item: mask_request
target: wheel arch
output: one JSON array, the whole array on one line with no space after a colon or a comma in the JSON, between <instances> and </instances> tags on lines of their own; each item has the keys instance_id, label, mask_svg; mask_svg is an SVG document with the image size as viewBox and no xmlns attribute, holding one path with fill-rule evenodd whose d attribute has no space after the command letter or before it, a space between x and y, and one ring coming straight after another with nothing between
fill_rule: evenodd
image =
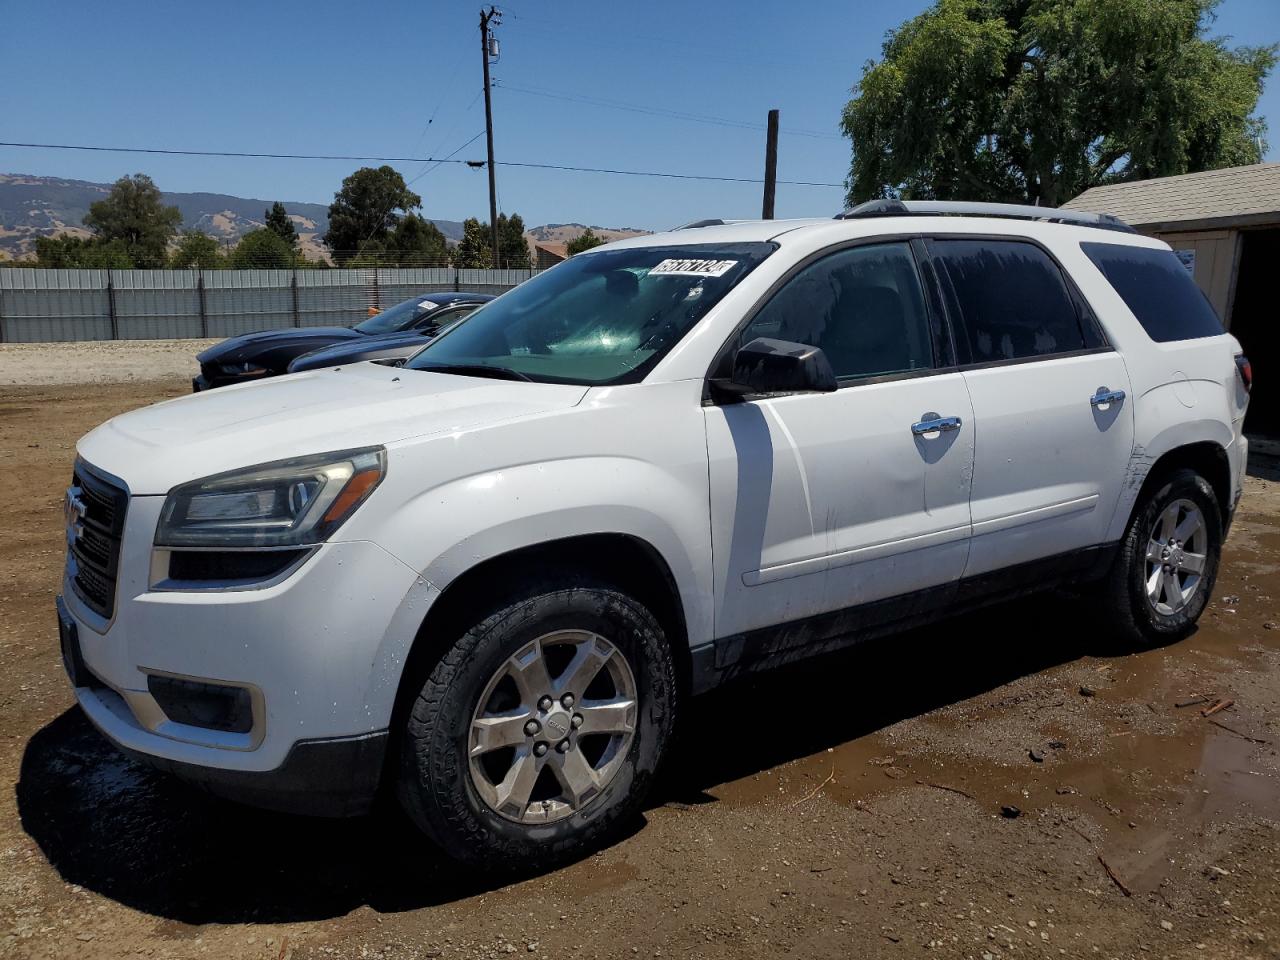
<instances>
[{"instance_id":1,"label":"wheel arch","mask_svg":"<svg viewBox=\"0 0 1280 960\"><path fill-rule=\"evenodd\" d=\"M1221 522L1225 531L1231 508L1231 474L1228 453L1222 445L1213 440L1202 440L1177 446L1165 452L1154 461L1144 478L1126 518L1126 528L1148 497L1176 470L1184 468L1193 470L1209 483L1218 501Z\"/></svg>"},{"instance_id":2,"label":"wheel arch","mask_svg":"<svg viewBox=\"0 0 1280 960\"><path fill-rule=\"evenodd\" d=\"M536 569L540 580L562 575L570 582L575 576L611 583L643 603L658 620L668 638L682 694L691 688L692 667L686 615L675 576L665 557L652 544L633 534L611 532L581 534L515 548L481 560L457 575L433 598L412 639L400 674L391 713L391 729L393 742L404 722L422 680L460 632L503 593L514 593L512 586L495 588L494 584L514 584Z\"/></svg>"}]
</instances>

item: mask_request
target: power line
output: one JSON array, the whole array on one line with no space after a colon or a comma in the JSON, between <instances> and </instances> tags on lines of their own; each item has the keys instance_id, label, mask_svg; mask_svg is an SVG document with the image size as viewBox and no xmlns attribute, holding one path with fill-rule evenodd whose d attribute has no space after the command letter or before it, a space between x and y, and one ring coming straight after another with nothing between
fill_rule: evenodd
<instances>
[{"instance_id":1,"label":"power line","mask_svg":"<svg viewBox=\"0 0 1280 960\"><path fill-rule=\"evenodd\" d=\"M448 158L363 156L359 155L316 155L261 153L237 151L212 151L17 142L0 142L0 147L166 155L238 158L373 162L386 163L448 163L472 166L483 165L483 161L472 161ZM496 165L534 169L698 181L761 184L763 179L650 171L643 171L518 161L498 161ZM785 185L844 188L843 183L790 180L780 180L776 182Z\"/></svg>"},{"instance_id":2,"label":"power line","mask_svg":"<svg viewBox=\"0 0 1280 960\"><path fill-rule=\"evenodd\" d=\"M734 128L765 131L765 124L675 111L578 94L554 91L542 88L513 85L501 80L495 80L495 84L499 89L551 99L650 115ZM843 139L838 135L814 130L798 129L786 129L779 131L784 134L834 140Z\"/></svg>"}]
</instances>

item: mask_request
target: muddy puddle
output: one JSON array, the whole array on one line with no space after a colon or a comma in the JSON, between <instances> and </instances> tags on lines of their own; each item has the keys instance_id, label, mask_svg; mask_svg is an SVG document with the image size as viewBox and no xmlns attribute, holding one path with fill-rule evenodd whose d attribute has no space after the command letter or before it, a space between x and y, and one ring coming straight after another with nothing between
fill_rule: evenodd
<instances>
[{"instance_id":1,"label":"muddy puddle","mask_svg":"<svg viewBox=\"0 0 1280 960\"><path fill-rule=\"evenodd\" d=\"M1103 859L1131 894L1158 893L1181 853L1229 820L1280 821L1280 770L1272 731L1260 708L1274 706L1280 648L1280 606L1272 598L1280 595L1280 525L1253 521L1240 524L1232 539L1238 555L1219 578L1213 603L1196 635L1180 643L1133 653L1091 646L1075 628L1058 628L1046 617L1045 604L1083 602L1065 595L991 610L840 656L818 669L801 667L788 680L797 686L818 687L817 720L828 724L832 744L786 764L714 785L708 793L730 807L772 806L796 810L819 794L844 806L863 807L908 790L937 790L964 797L994 819L1034 818L1042 828L1077 840L1082 857ZM766 681L735 695L749 701L764 696ZM1204 715L1223 700L1230 704Z\"/></svg>"}]
</instances>

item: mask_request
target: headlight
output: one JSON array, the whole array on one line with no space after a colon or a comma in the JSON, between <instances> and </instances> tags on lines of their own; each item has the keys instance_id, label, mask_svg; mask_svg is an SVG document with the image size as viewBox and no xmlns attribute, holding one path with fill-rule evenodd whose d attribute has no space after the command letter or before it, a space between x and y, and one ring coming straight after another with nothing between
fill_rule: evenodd
<instances>
[{"instance_id":1,"label":"headlight","mask_svg":"<svg viewBox=\"0 0 1280 960\"><path fill-rule=\"evenodd\" d=\"M376 488L386 472L385 448L375 447L281 461L226 473L179 486L170 491L163 508L155 539L157 546L244 547L291 546L315 544L326 540Z\"/></svg>"}]
</instances>

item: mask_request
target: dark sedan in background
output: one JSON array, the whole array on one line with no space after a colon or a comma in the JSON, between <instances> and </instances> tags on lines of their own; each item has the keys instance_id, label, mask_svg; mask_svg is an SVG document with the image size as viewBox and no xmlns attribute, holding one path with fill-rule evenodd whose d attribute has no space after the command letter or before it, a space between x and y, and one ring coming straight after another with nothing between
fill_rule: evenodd
<instances>
[{"instance_id":1,"label":"dark sedan in background","mask_svg":"<svg viewBox=\"0 0 1280 960\"><path fill-rule=\"evenodd\" d=\"M420 346L442 329L494 298L490 295L464 292L427 293L407 300L370 317L354 327L311 327L271 330L227 339L196 356L202 371L193 381L193 390L197 391L279 375L287 372L292 361L309 352L338 344L372 346L375 339L390 336L408 335L416 338Z\"/></svg>"},{"instance_id":2,"label":"dark sedan in background","mask_svg":"<svg viewBox=\"0 0 1280 960\"><path fill-rule=\"evenodd\" d=\"M294 359L288 366L288 372L293 373L371 360L403 360L414 355L433 339L466 317L479 304L473 304L471 310L457 311L430 324L399 332L352 340L346 340L308 352Z\"/></svg>"}]
</instances>

